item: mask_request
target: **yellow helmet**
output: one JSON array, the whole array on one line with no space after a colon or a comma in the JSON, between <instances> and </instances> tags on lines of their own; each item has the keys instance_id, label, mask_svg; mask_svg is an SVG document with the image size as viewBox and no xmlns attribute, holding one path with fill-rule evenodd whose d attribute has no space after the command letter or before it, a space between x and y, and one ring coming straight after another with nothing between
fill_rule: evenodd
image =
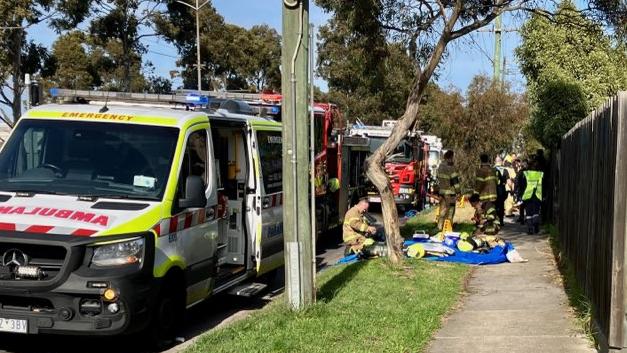
<instances>
[{"instance_id":1,"label":"yellow helmet","mask_svg":"<svg viewBox=\"0 0 627 353\"><path fill-rule=\"evenodd\" d=\"M328 182L328 188L330 192L335 192L339 190L340 188L340 182L338 178L331 178Z\"/></svg>"}]
</instances>

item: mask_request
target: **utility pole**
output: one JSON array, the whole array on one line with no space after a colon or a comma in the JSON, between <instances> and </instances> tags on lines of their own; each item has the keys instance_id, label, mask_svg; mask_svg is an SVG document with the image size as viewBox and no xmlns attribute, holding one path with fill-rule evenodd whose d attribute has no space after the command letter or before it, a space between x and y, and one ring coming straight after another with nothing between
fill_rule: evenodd
<instances>
[{"instance_id":1,"label":"utility pole","mask_svg":"<svg viewBox=\"0 0 627 353\"><path fill-rule=\"evenodd\" d=\"M501 83L501 87L505 87L505 77L507 74L507 60L505 55L503 58Z\"/></svg>"},{"instance_id":2,"label":"utility pole","mask_svg":"<svg viewBox=\"0 0 627 353\"><path fill-rule=\"evenodd\" d=\"M285 250L286 290L289 304L293 310L303 309L314 302L314 271L311 263L314 252L312 238L309 197L309 140L308 136L309 108L308 62L309 58L309 0L282 0L283 28L282 58L283 128L283 192L284 198L283 215Z\"/></svg>"},{"instance_id":3,"label":"utility pole","mask_svg":"<svg viewBox=\"0 0 627 353\"><path fill-rule=\"evenodd\" d=\"M195 6L192 5L184 1L180 0L175 1L188 7L195 10L196 24L196 37L197 71L197 84L198 94L201 94L202 90L201 81L201 67L200 44L199 13L202 8L208 4L210 0L206 0L203 4L199 4L199 0L195 0Z\"/></svg>"},{"instance_id":4,"label":"utility pole","mask_svg":"<svg viewBox=\"0 0 627 353\"><path fill-rule=\"evenodd\" d=\"M493 67L494 71L493 76L493 81L501 83L501 62L502 40L502 15L498 15L495 20L494 32L495 34L495 43L493 63Z\"/></svg>"}]
</instances>

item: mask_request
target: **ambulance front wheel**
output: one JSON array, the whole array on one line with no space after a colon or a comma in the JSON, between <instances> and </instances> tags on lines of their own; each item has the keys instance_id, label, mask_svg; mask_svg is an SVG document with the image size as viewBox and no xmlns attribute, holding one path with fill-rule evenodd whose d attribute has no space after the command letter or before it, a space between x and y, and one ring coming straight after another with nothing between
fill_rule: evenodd
<instances>
[{"instance_id":1,"label":"ambulance front wheel","mask_svg":"<svg viewBox=\"0 0 627 353\"><path fill-rule=\"evenodd\" d=\"M185 309L185 294L183 281L173 275L166 278L160 291L156 303L150 324L147 333L152 343L158 346L172 342L176 337L176 335L181 329L184 323Z\"/></svg>"}]
</instances>

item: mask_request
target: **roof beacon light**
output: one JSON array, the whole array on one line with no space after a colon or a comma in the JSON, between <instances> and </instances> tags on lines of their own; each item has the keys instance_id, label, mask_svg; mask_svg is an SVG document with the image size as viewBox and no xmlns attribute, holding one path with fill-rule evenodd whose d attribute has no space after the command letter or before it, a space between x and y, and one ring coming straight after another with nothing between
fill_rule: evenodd
<instances>
[{"instance_id":1,"label":"roof beacon light","mask_svg":"<svg viewBox=\"0 0 627 353\"><path fill-rule=\"evenodd\" d=\"M198 105L206 105L210 102L207 96L200 95L198 94L191 93L186 96L186 101L193 104Z\"/></svg>"}]
</instances>

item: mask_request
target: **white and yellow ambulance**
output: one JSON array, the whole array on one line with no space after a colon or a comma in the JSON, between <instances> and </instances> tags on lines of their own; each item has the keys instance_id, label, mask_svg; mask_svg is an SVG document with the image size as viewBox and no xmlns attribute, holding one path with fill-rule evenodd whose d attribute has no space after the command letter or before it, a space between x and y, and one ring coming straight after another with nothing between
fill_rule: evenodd
<instances>
[{"instance_id":1,"label":"white and yellow ambulance","mask_svg":"<svg viewBox=\"0 0 627 353\"><path fill-rule=\"evenodd\" d=\"M51 104L32 109L23 116L0 151L0 332L111 335L147 329L160 337L167 337L180 327L185 309L218 292L238 290L246 292L252 279L283 265L281 125L273 120L221 109L206 112L149 107L82 104Z\"/></svg>"}]
</instances>

